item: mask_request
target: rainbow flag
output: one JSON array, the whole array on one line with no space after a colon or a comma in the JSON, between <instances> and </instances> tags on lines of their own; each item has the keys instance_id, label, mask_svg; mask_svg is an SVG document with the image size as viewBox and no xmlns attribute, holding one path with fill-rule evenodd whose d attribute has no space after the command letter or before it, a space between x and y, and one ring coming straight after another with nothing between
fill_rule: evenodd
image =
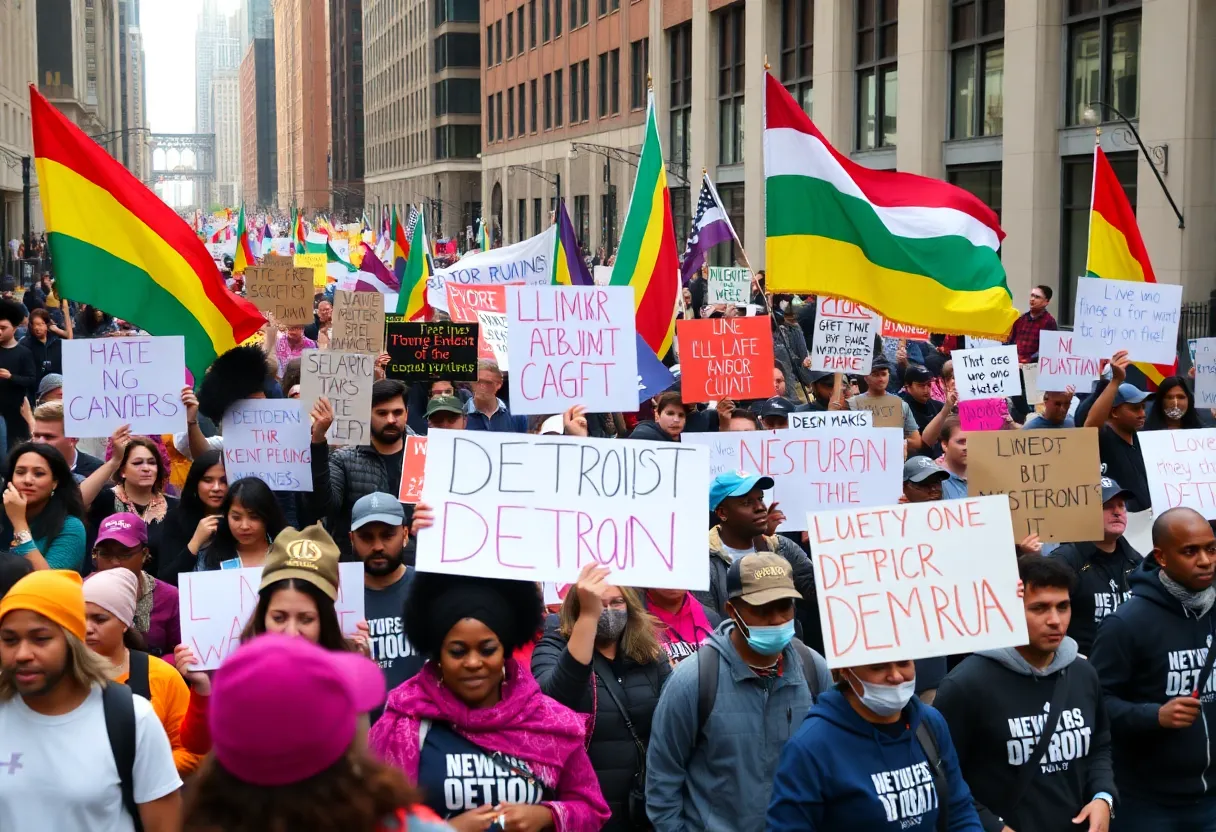
<instances>
[{"instance_id":1,"label":"rainbow flag","mask_svg":"<svg viewBox=\"0 0 1216 832\"><path fill-rule=\"evenodd\" d=\"M237 225L237 241L233 264L232 275L242 275L247 267L256 263L250 240L250 236L247 228L243 203L240 208Z\"/></svg>"},{"instance_id":2,"label":"rainbow flag","mask_svg":"<svg viewBox=\"0 0 1216 832\"><path fill-rule=\"evenodd\" d=\"M394 273L399 281L403 280L411 247L410 243L400 222L395 206L393 206L390 223L391 254L390 259Z\"/></svg>"},{"instance_id":3,"label":"rainbow flag","mask_svg":"<svg viewBox=\"0 0 1216 832\"><path fill-rule=\"evenodd\" d=\"M1132 209L1122 186L1101 147L1095 144L1094 169L1086 270L1089 277L1151 283L1157 282ZM1134 364L1151 383L1153 390L1166 377L1176 374L1177 361L1172 365Z\"/></svg>"},{"instance_id":4,"label":"rainbow flag","mask_svg":"<svg viewBox=\"0 0 1216 832\"><path fill-rule=\"evenodd\" d=\"M296 253L305 253L306 235L303 218L303 210L295 212L292 235L295 243L295 249Z\"/></svg>"},{"instance_id":5,"label":"rainbow flag","mask_svg":"<svg viewBox=\"0 0 1216 832\"><path fill-rule=\"evenodd\" d=\"M414 226L413 234L409 247L410 254L401 277L396 314L403 315L410 321L425 321L429 305L427 301L427 284L432 271L423 220L420 215Z\"/></svg>"},{"instance_id":6,"label":"rainbow flag","mask_svg":"<svg viewBox=\"0 0 1216 832\"><path fill-rule=\"evenodd\" d=\"M666 355L673 340L677 297L680 290L679 261L674 235L667 181L656 119L654 96L651 91L648 102L646 130L636 178L621 236L610 286L633 286L635 292L636 326L638 333L659 357Z\"/></svg>"},{"instance_id":7,"label":"rainbow flag","mask_svg":"<svg viewBox=\"0 0 1216 832\"><path fill-rule=\"evenodd\" d=\"M576 234L564 203L564 199L560 201L557 213L557 231L555 238L551 284L556 285L594 285L585 263L579 253Z\"/></svg>"},{"instance_id":8,"label":"rainbow flag","mask_svg":"<svg viewBox=\"0 0 1216 832\"><path fill-rule=\"evenodd\" d=\"M184 335L186 366L199 379L216 358L260 330L265 320L253 304L232 294L226 287L209 253L186 221L59 112L31 84L30 93L34 154L45 224L56 273L57 288L62 297L100 308L154 335Z\"/></svg>"}]
</instances>

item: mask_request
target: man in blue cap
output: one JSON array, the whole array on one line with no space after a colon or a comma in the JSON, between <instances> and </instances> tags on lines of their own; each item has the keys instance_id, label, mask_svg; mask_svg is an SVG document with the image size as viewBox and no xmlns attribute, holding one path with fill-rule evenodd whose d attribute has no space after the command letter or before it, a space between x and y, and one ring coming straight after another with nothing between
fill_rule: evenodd
<instances>
[{"instance_id":1,"label":"man in blue cap","mask_svg":"<svg viewBox=\"0 0 1216 832\"><path fill-rule=\"evenodd\" d=\"M784 519L776 504L766 505L763 492L774 487L774 481L768 477L731 471L720 474L711 483L709 504L715 525L709 530L709 555L710 587L707 592L693 592L701 602L724 617L727 598L726 578L730 565L745 554L770 552L782 556L790 565L794 584L807 606L815 608L815 591L812 564L807 556L796 543L773 532Z\"/></svg>"},{"instance_id":2,"label":"man in blue cap","mask_svg":"<svg viewBox=\"0 0 1216 832\"><path fill-rule=\"evenodd\" d=\"M1099 451L1104 474L1122 485L1127 492L1127 509L1132 512L1150 509L1151 503L1145 466L1137 434L1145 422L1145 402L1151 395L1126 382L1126 371L1130 362L1126 351L1119 351L1110 359L1111 380L1093 402L1083 426L1099 428Z\"/></svg>"}]
</instances>

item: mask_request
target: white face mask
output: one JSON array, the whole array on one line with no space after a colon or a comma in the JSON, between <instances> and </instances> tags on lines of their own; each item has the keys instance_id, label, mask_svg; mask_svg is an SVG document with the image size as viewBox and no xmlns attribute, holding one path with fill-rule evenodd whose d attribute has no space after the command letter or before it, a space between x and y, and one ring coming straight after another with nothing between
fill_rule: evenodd
<instances>
[{"instance_id":1,"label":"white face mask","mask_svg":"<svg viewBox=\"0 0 1216 832\"><path fill-rule=\"evenodd\" d=\"M1167 407L1163 409L1166 417L1172 420L1180 420L1185 412L1185 408L1173 407Z\"/></svg>"},{"instance_id":2,"label":"white face mask","mask_svg":"<svg viewBox=\"0 0 1216 832\"><path fill-rule=\"evenodd\" d=\"M899 714L908 704L915 692L915 680L910 680L895 686L871 684L859 679L855 674L849 673L863 688L859 693L850 681L851 686L863 705L880 717L890 717Z\"/></svg>"}]
</instances>

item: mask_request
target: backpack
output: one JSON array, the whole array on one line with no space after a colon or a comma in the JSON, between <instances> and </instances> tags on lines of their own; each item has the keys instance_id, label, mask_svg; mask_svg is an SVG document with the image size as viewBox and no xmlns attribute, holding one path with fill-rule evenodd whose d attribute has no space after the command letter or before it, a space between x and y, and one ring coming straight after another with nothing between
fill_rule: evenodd
<instances>
[{"instance_id":1,"label":"backpack","mask_svg":"<svg viewBox=\"0 0 1216 832\"><path fill-rule=\"evenodd\" d=\"M697 737L703 732L714 706L718 685L719 672L718 661L700 661L705 652L703 647L695 657L698 669ZM818 676L815 669L812 650L799 640L795 639L790 642L801 662L805 678L812 697L813 704L817 702L820 693Z\"/></svg>"},{"instance_id":2,"label":"backpack","mask_svg":"<svg viewBox=\"0 0 1216 832\"><path fill-rule=\"evenodd\" d=\"M119 775L123 806L131 817L135 832L143 832L142 822L134 796L133 770L136 756L136 724L134 704L134 695L138 694L150 700L149 667L149 655L132 649L129 653L129 675L127 684L109 683L102 690L102 703L107 735Z\"/></svg>"}]
</instances>

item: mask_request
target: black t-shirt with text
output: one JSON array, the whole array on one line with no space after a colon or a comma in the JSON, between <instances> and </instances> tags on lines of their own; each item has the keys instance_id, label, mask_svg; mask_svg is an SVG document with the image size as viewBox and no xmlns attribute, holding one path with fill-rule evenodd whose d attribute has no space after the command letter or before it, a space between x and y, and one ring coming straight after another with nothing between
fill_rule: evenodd
<instances>
[{"instance_id":1,"label":"black t-shirt with text","mask_svg":"<svg viewBox=\"0 0 1216 832\"><path fill-rule=\"evenodd\" d=\"M507 803L540 804L546 797L543 785L525 761L503 754L489 752L454 732L447 724L435 722L429 724L421 751L418 774L418 784L424 794L426 806L443 818L448 819L473 809ZM490 832L501 832L496 825L491 825Z\"/></svg>"}]
</instances>

